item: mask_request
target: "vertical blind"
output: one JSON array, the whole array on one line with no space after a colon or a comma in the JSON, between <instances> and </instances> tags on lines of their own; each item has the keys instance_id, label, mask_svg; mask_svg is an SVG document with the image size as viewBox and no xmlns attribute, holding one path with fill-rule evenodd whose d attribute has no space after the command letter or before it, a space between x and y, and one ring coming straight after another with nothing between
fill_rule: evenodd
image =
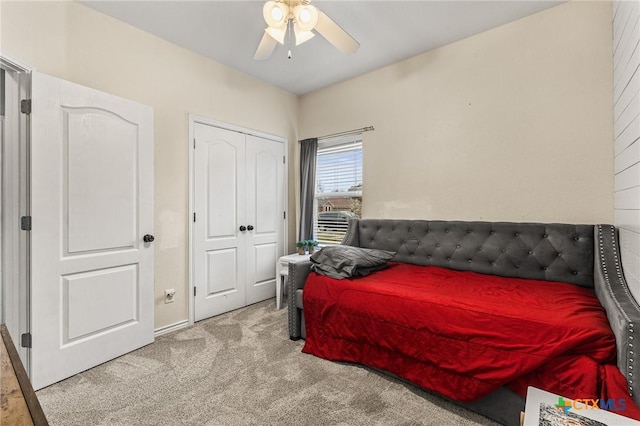
<instances>
[{"instance_id":1,"label":"vertical blind","mask_svg":"<svg viewBox=\"0 0 640 426\"><path fill-rule=\"evenodd\" d=\"M316 170L316 204L314 226L316 238L321 245L334 244L340 243L347 229L348 219L354 217L360 217L360 209L362 198L362 139L360 134L320 142L318 148Z\"/></svg>"}]
</instances>

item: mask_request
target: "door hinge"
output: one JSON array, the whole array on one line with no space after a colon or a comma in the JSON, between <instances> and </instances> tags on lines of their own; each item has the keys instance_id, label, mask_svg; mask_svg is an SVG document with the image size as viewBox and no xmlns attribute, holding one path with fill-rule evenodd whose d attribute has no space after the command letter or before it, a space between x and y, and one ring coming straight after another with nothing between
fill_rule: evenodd
<instances>
[{"instance_id":1,"label":"door hinge","mask_svg":"<svg viewBox=\"0 0 640 426\"><path fill-rule=\"evenodd\" d=\"M193 146L195 150L196 147L196 140L194 137L193 142Z\"/></svg>"},{"instance_id":2,"label":"door hinge","mask_svg":"<svg viewBox=\"0 0 640 426\"><path fill-rule=\"evenodd\" d=\"M283 214L283 219L287 220L286 219L286 211L284 211Z\"/></svg>"},{"instance_id":3,"label":"door hinge","mask_svg":"<svg viewBox=\"0 0 640 426\"><path fill-rule=\"evenodd\" d=\"M20 224L21 230L27 231L31 231L32 227L32 220L31 216L22 216L21 219L21 226Z\"/></svg>"},{"instance_id":4,"label":"door hinge","mask_svg":"<svg viewBox=\"0 0 640 426\"><path fill-rule=\"evenodd\" d=\"M287 157L283 156L283 164L286 164L286 158Z\"/></svg>"},{"instance_id":5,"label":"door hinge","mask_svg":"<svg viewBox=\"0 0 640 426\"><path fill-rule=\"evenodd\" d=\"M196 214L194 211L193 216L193 222L196 222Z\"/></svg>"},{"instance_id":6,"label":"door hinge","mask_svg":"<svg viewBox=\"0 0 640 426\"><path fill-rule=\"evenodd\" d=\"M22 99L20 103L20 107L21 113L27 114L31 114L32 110L32 100L30 99Z\"/></svg>"},{"instance_id":7,"label":"door hinge","mask_svg":"<svg viewBox=\"0 0 640 426\"><path fill-rule=\"evenodd\" d=\"M25 333L21 335L21 346L25 348L32 348L32 337L31 333Z\"/></svg>"},{"instance_id":8,"label":"door hinge","mask_svg":"<svg viewBox=\"0 0 640 426\"><path fill-rule=\"evenodd\" d=\"M196 296L197 292L195 285L194 288L194 298Z\"/></svg>"}]
</instances>

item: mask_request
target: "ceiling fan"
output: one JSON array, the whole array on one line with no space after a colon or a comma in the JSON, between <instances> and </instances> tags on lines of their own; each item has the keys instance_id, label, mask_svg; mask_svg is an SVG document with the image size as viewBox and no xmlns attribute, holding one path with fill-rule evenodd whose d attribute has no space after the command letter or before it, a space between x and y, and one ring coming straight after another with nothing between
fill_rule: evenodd
<instances>
[{"instance_id":1,"label":"ceiling fan","mask_svg":"<svg viewBox=\"0 0 640 426\"><path fill-rule=\"evenodd\" d=\"M359 43L323 12L310 4L310 0L271 0L266 2L263 8L263 14L267 27L254 56L254 60L265 60L269 58L278 43L285 45L285 38L289 33L289 40L293 41L290 34L293 32L296 47L315 36L314 31L319 33L339 50L346 54L354 53L359 47ZM291 58L291 52L289 48L289 58Z\"/></svg>"}]
</instances>

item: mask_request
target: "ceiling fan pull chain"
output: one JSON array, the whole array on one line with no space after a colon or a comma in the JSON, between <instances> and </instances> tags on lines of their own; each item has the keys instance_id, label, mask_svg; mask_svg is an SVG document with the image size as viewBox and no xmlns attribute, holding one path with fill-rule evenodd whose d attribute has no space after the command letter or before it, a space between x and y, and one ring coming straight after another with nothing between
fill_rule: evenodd
<instances>
[{"instance_id":1,"label":"ceiling fan pull chain","mask_svg":"<svg viewBox=\"0 0 640 426\"><path fill-rule=\"evenodd\" d=\"M292 59L292 53L291 48L293 44L292 39L293 39L292 35L292 31L293 21L290 19L287 24L287 28L288 38L287 42L288 44L288 50L287 57L288 59Z\"/></svg>"}]
</instances>

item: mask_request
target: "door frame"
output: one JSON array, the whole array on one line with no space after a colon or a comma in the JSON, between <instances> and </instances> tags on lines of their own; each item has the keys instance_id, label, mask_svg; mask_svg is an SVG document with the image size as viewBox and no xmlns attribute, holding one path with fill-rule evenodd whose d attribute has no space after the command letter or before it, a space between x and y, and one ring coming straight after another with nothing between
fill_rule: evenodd
<instances>
[{"instance_id":1,"label":"door frame","mask_svg":"<svg viewBox=\"0 0 640 426\"><path fill-rule=\"evenodd\" d=\"M283 143L285 162L284 160L283 194L284 203L283 210L286 216L284 223L283 237L284 245L284 253L288 253L288 227L290 216L288 209L288 176L289 154L289 142L287 138L248 128L224 122L195 114L188 114L189 128L189 133L187 143L189 166L189 214L187 219L189 223L188 258L188 289L189 293L188 302L188 324L191 325L195 323L194 293L194 258L193 253L194 235L195 193L195 124L202 124L240 133L247 135L251 135L277 142ZM273 266L275 271L276 265Z\"/></svg>"},{"instance_id":2,"label":"door frame","mask_svg":"<svg viewBox=\"0 0 640 426\"><path fill-rule=\"evenodd\" d=\"M4 157L0 158L0 182L2 189L1 207L2 225L0 229L0 249L2 253L0 271L0 321L6 324L25 369L30 377L30 349L21 345L21 334L31 332L30 315L30 232L20 230L20 216L30 216L30 115L20 112L20 100L31 98L31 73L34 68L0 51L0 66L5 72L5 95L8 101L5 112L5 135L16 143L7 144L3 152ZM8 82L10 74L13 81ZM17 248L9 251L8 247ZM12 318L7 322L8 317Z\"/></svg>"}]
</instances>

